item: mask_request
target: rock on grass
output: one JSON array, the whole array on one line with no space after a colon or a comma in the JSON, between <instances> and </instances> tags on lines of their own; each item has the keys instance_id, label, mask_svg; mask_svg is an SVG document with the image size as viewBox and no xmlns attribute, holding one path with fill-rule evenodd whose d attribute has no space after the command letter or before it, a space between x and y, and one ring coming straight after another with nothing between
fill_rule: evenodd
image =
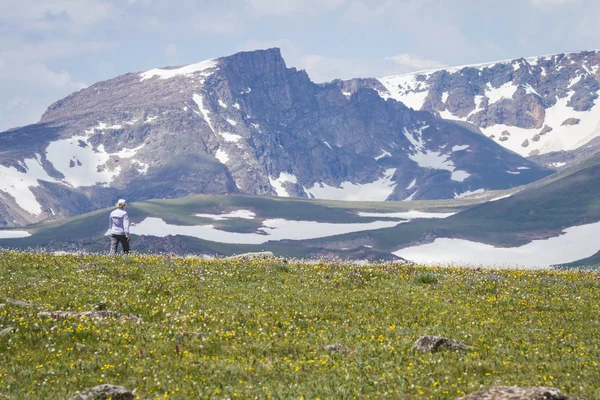
<instances>
[{"instance_id":1,"label":"rock on grass","mask_svg":"<svg viewBox=\"0 0 600 400\"><path fill-rule=\"evenodd\" d=\"M540 387L527 387L505 386L499 386L497 387L492 387L485 390L470 394L460 398L457 400L584 400L586 399L566 395L556 388Z\"/></svg>"},{"instance_id":2,"label":"rock on grass","mask_svg":"<svg viewBox=\"0 0 600 400\"><path fill-rule=\"evenodd\" d=\"M130 400L134 399L133 393L127 389L121 386L112 385L108 384L104 384L91 388L87 389L77 394L68 400L109 400L107 399L116 400Z\"/></svg>"},{"instance_id":3,"label":"rock on grass","mask_svg":"<svg viewBox=\"0 0 600 400\"><path fill-rule=\"evenodd\" d=\"M17 330L13 327L7 327L7 328L0 330L0 337L1 337L10 333Z\"/></svg>"},{"instance_id":4,"label":"rock on grass","mask_svg":"<svg viewBox=\"0 0 600 400\"><path fill-rule=\"evenodd\" d=\"M457 350L455 349L464 350L468 350L472 347L461 342L451 339L439 336L423 336L417 339L413 345L413 350L419 351L425 353L432 353L444 349Z\"/></svg>"}]
</instances>

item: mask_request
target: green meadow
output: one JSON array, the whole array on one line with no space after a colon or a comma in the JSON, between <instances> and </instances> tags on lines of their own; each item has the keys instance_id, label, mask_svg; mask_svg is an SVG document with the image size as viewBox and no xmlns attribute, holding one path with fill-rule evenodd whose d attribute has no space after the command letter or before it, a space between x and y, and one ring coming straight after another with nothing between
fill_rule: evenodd
<instances>
[{"instance_id":1,"label":"green meadow","mask_svg":"<svg viewBox=\"0 0 600 400\"><path fill-rule=\"evenodd\" d=\"M452 399L494 385L553 386L570 395L600 399L600 273L580 270L496 270L453 267L441 268L387 264L362 265L284 260L205 260L157 255L120 257L36 254L4 251L0 253L0 330L15 329L0 336L0 393L13 399L66 399L77 391L104 383L125 386L141 399L192 398L219 399L381 399L385 398ZM466 343L471 349L424 354L411 350L414 341L424 335L441 335ZM121 313L108 318L71 317L57 318L56 311L90 311L104 302L107 310ZM327 345L341 344L346 351L328 351ZM30 305L15 304L17 299Z\"/></svg>"}]
</instances>

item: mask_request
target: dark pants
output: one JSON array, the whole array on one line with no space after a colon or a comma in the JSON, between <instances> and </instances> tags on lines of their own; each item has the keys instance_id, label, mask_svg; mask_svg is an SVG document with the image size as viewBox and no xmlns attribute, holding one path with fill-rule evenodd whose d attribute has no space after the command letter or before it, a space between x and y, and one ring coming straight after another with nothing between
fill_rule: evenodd
<instances>
[{"instance_id":1,"label":"dark pants","mask_svg":"<svg viewBox=\"0 0 600 400\"><path fill-rule=\"evenodd\" d=\"M121 243L123 250L124 254L128 254L130 250L129 242L127 240L127 236L125 235L113 235L115 234L111 235L111 244L112 254L117 254L118 250L118 244Z\"/></svg>"}]
</instances>

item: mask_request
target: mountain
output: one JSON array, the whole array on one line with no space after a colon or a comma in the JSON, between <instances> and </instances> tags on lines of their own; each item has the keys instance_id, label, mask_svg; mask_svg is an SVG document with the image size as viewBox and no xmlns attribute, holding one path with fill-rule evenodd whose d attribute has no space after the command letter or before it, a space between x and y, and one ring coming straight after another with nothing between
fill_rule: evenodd
<instances>
[{"instance_id":1,"label":"mountain","mask_svg":"<svg viewBox=\"0 0 600 400\"><path fill-rule=\"evenodd\" d=\"M393 98L416 110L429 111L445 119L466 121L478 127L487 136L499 144L525 157L536 156L578 149L600 135L600 51L585 51L572 53L516 59L483 64L448 68L385 77L378 79L353 80L342 83L350 94L355 89L370 87L376 89L382 98ZM575 162L570 155L563 153L565 161L555 155L552 159L539 159L551 168Z\"/></svg>"},{"instance_id":2,"label":"mountain","mask_svg":"<svg viewBox=\"0 0 600 400\"><path fill-rule=\"evenodd\" d=\"M505 189L535 181L553 172L504 149L470 125L459 121L446 121L426 111L416 111L393 99L384 99L372 88L357 88L350 94L336 82L319 85L313 83L305 72L287 68L278 48L242 53L181 67L173 67L128 74L92 85L51 105L37 124L0 133L0 226L19 226L27 223L79 214L107 206L120 197L132 200L181 197L191 193L289 196L341 200L398 200L455 198L492 189Z\"/></svg>"}]
</instances>

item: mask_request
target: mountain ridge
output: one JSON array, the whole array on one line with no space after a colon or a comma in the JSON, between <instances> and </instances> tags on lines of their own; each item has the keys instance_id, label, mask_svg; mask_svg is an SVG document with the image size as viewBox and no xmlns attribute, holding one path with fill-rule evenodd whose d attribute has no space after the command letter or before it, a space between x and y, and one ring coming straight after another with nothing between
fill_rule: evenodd
<instances>
[{"instance_id":1,"label":"mountain ridge","mask_svg":"<svg viewBox=\"0 0 600 400\"><path fill-rule=\"evenodd\" d=\"M15 216L29 211L28 222L82 213L106 206L120 197L142 199L179 197L194 193L239 193L348 200L399 200L451 198L492 189L505 189L534 181L553 172L509 151L483 136L470 126L438 118L426 111L415 111L396 101L382 99L372 88L358 88L348 97L336 83L318 84L312 82L305 71L287 67L278 48L239 53L182 67L173 67L128 74L94 84L52 104L39 123L0 134L0 163L0 172L7 182L0 190L5 193L4 207L0 206L0 224L11 226L22 224Z\"/></svg>"}]
</instances>

